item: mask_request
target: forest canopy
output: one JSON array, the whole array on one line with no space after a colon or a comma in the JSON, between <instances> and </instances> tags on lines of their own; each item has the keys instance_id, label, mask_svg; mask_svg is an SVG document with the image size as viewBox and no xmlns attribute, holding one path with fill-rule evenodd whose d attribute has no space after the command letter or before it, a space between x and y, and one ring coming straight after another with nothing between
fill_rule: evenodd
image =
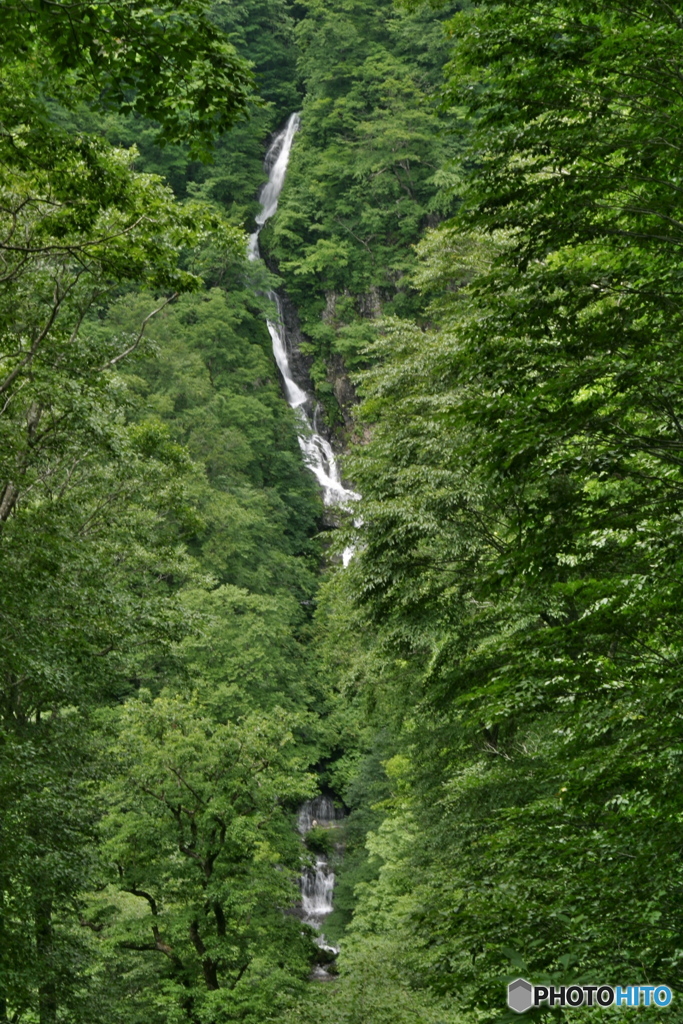
<instances>
[{"instance_id":1,"label":"forest canopy","mask_svg":"<svg viewBox=\"0 0 683 1024\"><path fill-rule=\"evenodd\" d=\"M519 976L537 985L669 985L671 1006L641 1006L638 1016L677 1022L683 989L680 681L683 424L680 59L683 7L677 0L412 0L186 0L176 3L5 0L0 18L0 1024L510 1024L506 986ZM358 500L351 509L324 507L271 351L276 291L293 368ZM296 110L301 117L277 214L259 236L263 260L246 259L271 142ZM321 936L302 919L300 881L322 864L335 872L334 903ZM529 1019L605 1022L614 1009L541 1007ZM300 836L296 816L305 801L322 794L337 816Z\"/></svg>"}]
</instances>

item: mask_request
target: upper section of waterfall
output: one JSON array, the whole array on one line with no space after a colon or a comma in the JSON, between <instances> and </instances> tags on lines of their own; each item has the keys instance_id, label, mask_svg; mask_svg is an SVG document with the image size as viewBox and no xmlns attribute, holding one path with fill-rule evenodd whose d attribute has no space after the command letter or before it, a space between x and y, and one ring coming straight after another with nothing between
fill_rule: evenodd
<instances>
[{"instance_id":1,"label":"upper section of waterfall","mask_svg":"<svg viewBox=\"0 0 683 1024\"><path fill-rule=\"evenodd\" d=\"M269 172L269 179L260 194L261 210L256 217L256 223L261 227L273 216L277 209L278 201L285 179L294 138L300 126L300 113L293 113L290 117L284 130L277 134L266 155L265 162L266 168Z\"/></svg>"},{"instance_id":2,"label":"upper section of waterfall","mask_svg":"<svg viewBox=\"0 0 683 1024\"><path fill-rule=\"evenodd\" d=\"M298 820L299 831L304 834L310 830L315 825L328 826L344 819L344 812L336 808L331 797L323 794L313 799L306 801L300 809Z\"/></svg>"},{"instance_id":3,"label":"upper section of waterfall","mask_svg":"<svg viewBox=\"0 0 683 1024\"><path fill-rule=\"evenodd\" d=\"M288 403L297 413L299 420L298 440L307 465L314 474L323 492L323 500L326 505L345 507L360 496L343 485L336 456L329 442L315 428L320 409L315 399L294 380L290 360L291 352L283 322L280 299L275 293L269 293L278 310L278 321L268 321L268 328L272 341L274 355L283 380L284 390ZM249 259L254 260L260 258L259 237L261 229L276 212L280 195L284 184L293 143L300 124L300 113L294 113L290 117L284 129L276 135L266 154L265 165L269 177L260 194L261 209L256 217L257 229L250 237L247 251Z\"/></svg>"}]
</instances>

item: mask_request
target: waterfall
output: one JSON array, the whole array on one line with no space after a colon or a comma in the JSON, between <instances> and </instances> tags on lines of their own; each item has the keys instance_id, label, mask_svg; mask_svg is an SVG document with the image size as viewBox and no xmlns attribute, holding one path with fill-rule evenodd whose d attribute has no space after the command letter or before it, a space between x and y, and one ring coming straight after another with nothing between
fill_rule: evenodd
<instances>
[{"instance_id":1,"label":"waterfall","mask_svg":"<svg viewBox=\"0 0 683 1024\"><path fill-rule=\"evenodd\" d=\"M337 460L329 441L318 432L319 404L294 379L290 362L291 353L285 328L281 298L273 291L267 293L277 309L277 319L267 321L275 359L281 375L287 402L296 413L299 422L298 439L306 464L315 476L322 490L324 505L346 508L360 496L343 485ZM281 191L283 187L292 146L300 124L300 114L293 113L283 130L276 135L266 155L265 163L268 179L259 196L261 208L256 218L257 229L249 238L247 253L250 260L260 259L259 238L261 229L276 212ZM318 932L316 943L333 958L338 952L337 948L327 944L322 929L325 918L333 909L334 872L325 855L317 854L315 865L304 867L301 877L301 918ZM333 829L336 821L343 816L337 812L329 796L320 796L302 805L298 823L300 834L305 835L314 825ZM312 971L312 978L323 981L332 977L321 964ZM343 562L346 566L353 555L353 547L344 550Z\"/></svg>"},{"instance_id":2,"label":"waterfall","mask_svg":"<svg viewBox=\"0 0 683 1024\"><path fill-rule=\"evenodd\" d=\"M312 800L306 801L302 806L299 813L298 822L299 831L304 834L312 828L314 824L325 826L331 826L335 821L344 817L343 813L337 811L332 800L329 796L322 795Z\"/></svg>"},{"instance_id":3,"label":"waterfall","mask_svg":"<svg viewBox=\"0 0 683 1024\"><path fill-rule=\"evenodd\" d=\"M337 460L329 441L318 432L317 425L320 411L318 403L294 381L290 361L290 350L283 321L281 300L275 292L269 292L268 296L277 308L277 320L267 322L275 358L283 380L287 402L296 412L299 422L298 439L306 464L314 474L322 490L324 505L345 507L360 496L343 486ZM251 261L260 258L259 237L261 229L276 212L279 198L284 183L292 145L300 124L300 114L293 113L283 130L276 135L266 155L265 166L269 176L260 194L261 209L256 217L257 229L249 238L247 253Z\"/></svg>"},{"instance_id":4,"label":"waterfall","mask_svg":"<svg viewBox=\"0 0 683 1024\"><path fill-rule=\"evenodd\" d=\"M335 875L326 857L321 854L316 854L315 866L304 868L301 878L302 921L311 926L319 933L316 940L319 947L331 954L331 960L339 952L338 948L328 944L322 931L325 918L333 909L333 895ZM299 830L304 836L314 826L334 828L336 822L343 818L343 813L337 811L330 797L320 796L312 800L306 801L300 809L298 822ZM333 980L323 965L317 965L312 972L312 979L323 981Z\"/></svg>"}]
</instances>

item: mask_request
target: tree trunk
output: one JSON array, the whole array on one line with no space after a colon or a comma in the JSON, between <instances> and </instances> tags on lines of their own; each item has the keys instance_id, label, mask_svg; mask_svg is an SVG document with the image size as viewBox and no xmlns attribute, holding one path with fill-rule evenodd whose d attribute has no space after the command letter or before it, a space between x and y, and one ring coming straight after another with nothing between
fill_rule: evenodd
<instances>
[{"instance_id":1,"label":"tree trunk","mask_svg":"<svg viewBox=\"0 0 683 1024\"><path fill-rule=\"evenodd\" d=\"M190 937L197 952L202 958L202 968L207 989L214 992L220 988L217 975L217 963L209 957L203 942L199 933L198 924L195 920L190 927Z\"/></svg>"},{"instance_id":2,"label":"tree trunk","mask_svg":"<svg viewBox=\"0 0 683 1024\"><path fill-rule=\"evenodd\" d=\"M39 986L39 1016L40 1024L56 1024L57 1012L57 1000L53 959L53 944L52 907L51 900L45 900L38 903L36 911L36 942L38 966L41 980Z\"/></svg>"},{"instance_id":3,"label":"tree trunk","mask_svg":"<svg viewBox=\"0 0 683 1024\"><path fill-rule=\"evenodd\" d=\"M9 516L15 504L18 497L18 490L10 480L3 489L0 499L0 524L4 523Z\"/></svg>"}]
</instances>

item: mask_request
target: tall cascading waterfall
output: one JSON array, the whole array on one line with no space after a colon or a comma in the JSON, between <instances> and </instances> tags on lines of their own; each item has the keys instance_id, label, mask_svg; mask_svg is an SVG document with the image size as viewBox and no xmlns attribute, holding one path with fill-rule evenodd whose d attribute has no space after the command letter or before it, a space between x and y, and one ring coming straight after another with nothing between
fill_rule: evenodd
<instances>
[{"instance_id":1,"label":"tall cascading waterfall","mask_svg":"<svg viewBox=\"0 0 683 1024\"><path fill-rule=\"evenodd\" d=\"M324 505L347 507L359 496L342 485L338 463L329 441L319 433L317 428L320 412L319 406L315 399L298 385L293 377L290 361L290 350L283 321L281 300L275 292L269 292L268 296L277 307L278 320L266 322L272 341L275 359L283 379L285 395L290 406L296 411L300 424L298 439L306 464L314 474L322 490ZM283 130L277 134L266 154L265 166L269 177L260 194L261 209L256 218L257 230L249 237L248 256L252 261L260 258L259 237L261 229L276 212L281 191L284 183L293 141L300 124L300 114L293 113Z\"/></svg>"},{"instance_id":2,"label":"tall cascading waterfall","mask_svg":"<svg viewBox=\"0 0 683 1024\"><path fill-rule=\"evenodd\" d=\"M285 329L280 297L273 291L267 294L277 308L277 321L267 321L276 362L282 376L286 399L297 414L300 425L298 439L306 464L314 474L322 490L324 505L347 508L360 496L343 486L337 460L329 441L319 433L317 428L320 411L318 404L294 379L290 363L291 352ZM285 178L292 146L300 123L300 114L291 115L284 129L276 135L266 155L265 167L270 175L260 194L261 209L256 218L257 230L249 237L248 256L251 261L260 258L259 235L262 228L275 213ZM322 931L323 922L331 910L335 876L327 858L317 853L315 867L304 868L301 879L302 919L318 931L318 946L335 956L338 949L327 944ZM321 796L304 804L299 815L299 829L303 836L315 825L331 829L340 817L329 797ZM322 965L314 968L313 977L319 980L330 980L331 976ZM347 548L342 559L346 566L353 555L353 548Z\"/></svg>"}]
</instances>

